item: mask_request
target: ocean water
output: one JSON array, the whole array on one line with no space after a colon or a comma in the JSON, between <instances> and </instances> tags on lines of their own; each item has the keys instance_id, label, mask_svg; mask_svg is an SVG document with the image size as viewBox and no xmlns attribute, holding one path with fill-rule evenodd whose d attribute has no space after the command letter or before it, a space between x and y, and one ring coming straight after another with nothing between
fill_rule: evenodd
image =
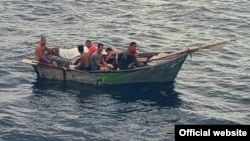
<instances>
[{"instance_id":1,"label":"ocean water","mask_svg":"<svg viewBox=\"0 0 250 141\"><path fill-rule=\"evenodd\" d=\"M183 0L179 1L173 0L106 0L105 2L94 0L1 0L0 5L0 67L0 140L7 141L24 141L28 140L37 141L122 141L126 140L131 141L139 140L148 141L174 141L174 124L250 124L250 47L250 0ZM225 41L234 40L218 51L200 51L187 58L174 83L163 83L148 85L129 85L110 87L99 87L76 83L66 83L37 79L32 67L21 63L21 59L33 57L34 48L39 41L41 36L46 36L48 46L59 46L65 48L75 47L89 39L96 43L103 43L107 47L114 47L122 50L127 47L130 42L135 41L138 45L138 52L163 51L176 51L190 45L198 45L218 41Z\"/></svg>"}]
</instances>

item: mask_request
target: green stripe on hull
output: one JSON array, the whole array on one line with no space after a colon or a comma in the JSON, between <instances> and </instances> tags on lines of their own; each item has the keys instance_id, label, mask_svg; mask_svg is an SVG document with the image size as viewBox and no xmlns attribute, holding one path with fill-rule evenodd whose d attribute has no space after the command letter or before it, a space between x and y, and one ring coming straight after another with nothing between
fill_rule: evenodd
<instances>
[{"instance_id":1,"label":"green stripe on hull","mask_svg":"<svg viewBox=\"0 0 250 141\"><path fill-rule=\"evenodd\" d=\"M131 73L134 73L132 72L122 72L118 73L113 73L107 74L103 76L101 76L96 78L96 84L101 84L106 83L104 84L108 83L113 84L118 84L121 78L122 78Z\"/></svg>"}]
</instances>

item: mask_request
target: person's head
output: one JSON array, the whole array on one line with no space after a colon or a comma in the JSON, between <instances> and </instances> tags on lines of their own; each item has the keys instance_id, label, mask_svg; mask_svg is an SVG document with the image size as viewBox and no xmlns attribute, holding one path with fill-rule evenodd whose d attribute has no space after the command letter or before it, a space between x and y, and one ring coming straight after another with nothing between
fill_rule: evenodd
<instances>
[{"instance_id":1,"label":"person's head","mask_svg":"<svg viewBox=\"0 0 250 141\"><path fill-rule=\"evenodd\" d=\"M83 45L78 45L78 49L79 53L83 53Z\"/></svg>"},{"instance_id":2,"label":"person's head","mask_svg":"<svg viewBox=\"0 0 250 141\"><path fill-rule=\"evenodd\" d=\"M109 54L113 49L109 47L108 49L107 47L105 51Z\"/></svg>"},{"instance_id":3,"label":"person's head","mask_svg":"<svg viewBox=\"0 0 250 141\"><path fill-rule=\"evenodd\" d=\"M46 38L45 37L41 37L41 38L40 42L42 46L46 45Z\"/></svg>"},{"instance_id":4,"label":"person's head","mask_svg":"<svg viewBox=\"0 0 250 141\"><path fill-rule=\"evenodd\" d=\"M137 53L136 48L137 44L135 42L131 42L128 50L130 54L134 54L133 55Z\"/></svg>"},{"instance_id":5,"label":"person's head","mask_svg":"<svg viewBox=\"0 0 250 141\"><path fill-rule=\"evenodd\" d=\"M89 48L92 44L90 40L86 40L85 43L85 45Z\"/></svg>"},{"instance_id":6,"label":"person's head","mask_svg":"<svg viewBox=\"0 0 250 141\"><path fill-rule=\"evenodd\" d=\"M135 47L135 49L137 45L136 42L131 42L130 45L129 49L131 47Z\"/></svg>"},{"instance_id":7,"label":"person's head","mask_svg":"<svg viewBox=\"0 0 250 141\"><path fill-rule=\"evenodd\" d=\"M129 49L129 53L133 55L137 53L136 50L136 48L134 47L130 47Z\"/></svg>"},{"instance_id":8,"label":"person's head","mask_svg":"<svg viewBox=\"0 0 250 141\"><path fill-rule=\"evenodd\" d=\"M101 43L100 43L96 46L98 47L97 52L100 53L103 51L104 45Z\"/></svg>"}]
</instances>

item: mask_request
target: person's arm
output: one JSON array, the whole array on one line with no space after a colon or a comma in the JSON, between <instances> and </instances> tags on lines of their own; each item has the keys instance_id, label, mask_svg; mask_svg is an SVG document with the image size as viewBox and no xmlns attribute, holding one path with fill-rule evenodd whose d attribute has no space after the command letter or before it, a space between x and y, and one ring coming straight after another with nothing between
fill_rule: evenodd
<instances>
[{"instance_id":1,"label":"person's arm","mask_svg":"<svg viewBox=\"0 0 250 141\"><path fill-rule=\"evenodd\" d=\"M134 59L134 64L138 66L136 67L140 67L144 66L144 63L143 62L139 62L137 58L135 56Z\"/></svg>"},{"instance_id":2,"label":"person's arm","mask_svg":"<svg viewBox=\"0 0 250 141\"><path fill-rule=\"evenodd\" d=\"M102 58L102 63L104 66L102 67L108 67L109 69L113 69L114 66L111 64L107 64L105 60Z\"/></svg>"},{"instance_id":3,"label":"person's arm","mask_svg":"<svg viewBox=\"0 0 250 141\"><path fill-rule=\"evenodd\" d=\"M107 63L106 62L102 57L101 61L102 59L102 64L106 66L107 66Z\"/></svg>"},{"instance_id":4,"label":"person's arm","mask_svg":"<svg viewBox=\"0 0 250 141\"><path fill-rule=\"evenodd\" d=\"M45 50L48 50L46 51L51 52L55 54L55 55L59 55L59 47L46 47Z\"/></svg>"},{"instance_id":5,"label":"person's arm","mask_svg":"<svg viewBox=\"0 0 250 141\"><path fill-rule=\"evenodd\" d=\"M129 69L134 68L140 66L140 62L137 60L136 56L132 55L134 56L131 56L131 62L128 66Z\"/></svg>"},{"instance_id":6,"label":"person's arm","mask_svg":"<svg viewBox=\"0 0 250 141\"><path fill-rule=\"evenodd\" d=\"M107 63L105 62L103 58L102 59L101 63L102 62L101 64L98 59L96 60L95 61L96 65L100 67L108 67ZM102 63L103 63L103 64L102 65Z\"/></svg>"},{"instance_id":7,"label":"person's arm","mask_svg":"<svg viewBox=\"0 0 250 141\"><path fill-rule=\"evenodd\" d=\"M95 60L96 65L100 67L106 67L104 65L99 62L99 60Z\"/></svg>"},{"instance_id":8,"label":"person's arm","mask_svg":"<svg viewBox=\"0 0 250 141\"><path fill-rule=\"evenodd\" d=\"M109 59L112 55L111 53L106 56L105 61L108 61Z\"/></svg>"},{"instance_id":9,"label":"person's arm","mask_svg":"<svg viewBox=\"0 0 250 141\"><path fill-rule=\"evenodd\" d=\"M48 59L47 59L42 50L42 48L41 50L38 46L35 51L36 59L39 59L36 61L43 60L44 60L48 62L48 63L52 63L52 61Z\"/></svg>"}]
</instances>

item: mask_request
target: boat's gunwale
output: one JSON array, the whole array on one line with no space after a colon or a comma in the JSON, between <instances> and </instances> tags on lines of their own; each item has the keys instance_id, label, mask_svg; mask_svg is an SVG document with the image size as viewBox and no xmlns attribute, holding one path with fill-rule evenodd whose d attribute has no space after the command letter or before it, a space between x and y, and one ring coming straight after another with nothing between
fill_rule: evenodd
<instances>
[{"instance_id":1,"label":"boat's gunwale","mask_svg":"<svg viewBox=\"0 0 250 141\"><path fill-rule=\"evenodd\" d=\"M149 66L149 65L142 67L135 68L133 69L121 70L117 70L101 71L97 70L91 71L79 70L70 68L67 70L62 69L64 68L59 67L55 67L50 65L46 65L37 63L38 64L28 64L33 66L36 67L44 67L52 69L57 69L65 71L73 71L93 74L94 73L107 73L105 74L111 73L115 73L130 72L134 72L145 69L152 68L157 67L155 66L161 65L160 63L155 65ZM165 62L169 62L169 61L177 59L183 56L184 55L188 55L185 53L183 54L181 54L176 57L170 58L164 58L160 60L165 60L167 61ZM33 59L28 59L31 60L33 61ZM159 61L159 60L155 60L158 61ZM156 61L151 61L154 62Z\"/></svg>"}]
</instances>

